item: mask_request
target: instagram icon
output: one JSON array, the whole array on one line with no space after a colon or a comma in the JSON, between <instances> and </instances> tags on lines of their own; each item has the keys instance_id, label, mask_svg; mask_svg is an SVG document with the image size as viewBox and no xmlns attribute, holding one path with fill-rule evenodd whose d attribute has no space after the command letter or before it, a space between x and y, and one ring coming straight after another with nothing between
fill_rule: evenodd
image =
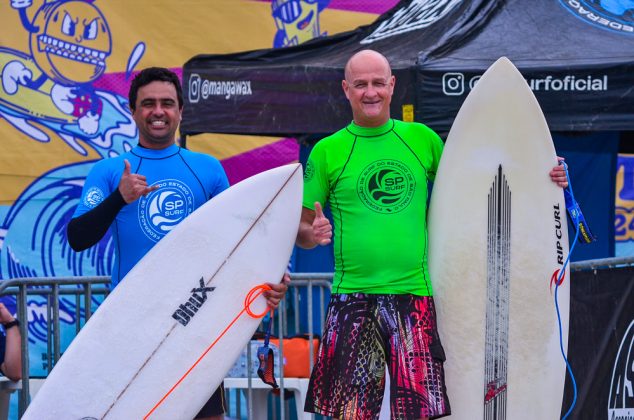
<instances>
[{"instance_id":1,"label":"instagram icon","mask_svg":"<svg viewBox=\"0 0 634 420\"><path fill-rule=\"evenodd\" d=\"M464 74L455 72L450 72L444 74L442 78L442 86L444 94L450 96L455 96L460 95L464 93Z\"/></svg>"},{"instance_id":2,"label":"instagram icon","mask_svg":"<svg viewBox=\"0 0 634 420\"><path fill-rule=\"evenodd\" d=\"M197 74L191 74L189 81L189 99L190 103L196 103L200 100L201 77Z\"/></svg>"}]
</instances>

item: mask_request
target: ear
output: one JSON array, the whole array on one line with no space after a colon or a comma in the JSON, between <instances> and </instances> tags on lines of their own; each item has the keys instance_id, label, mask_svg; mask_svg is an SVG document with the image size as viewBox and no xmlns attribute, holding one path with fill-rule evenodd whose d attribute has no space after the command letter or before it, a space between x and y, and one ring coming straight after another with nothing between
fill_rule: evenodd
<instances>
[{"instance_id":1,"label":"ear","mask_svg":"<svg viewBox=\"0 0 634 420\"><path fill-rule=\"evenodd\" d=\"M344 80L346 79L342 80L342 88L347 99L349 99L349 86L346 80Z\"/></svg>"}]
</instances>

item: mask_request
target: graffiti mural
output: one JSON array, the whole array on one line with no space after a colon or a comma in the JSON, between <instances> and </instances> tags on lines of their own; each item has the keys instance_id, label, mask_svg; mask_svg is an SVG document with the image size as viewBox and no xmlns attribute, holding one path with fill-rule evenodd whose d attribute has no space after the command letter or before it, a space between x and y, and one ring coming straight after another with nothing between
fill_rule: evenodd
<instances>
[{"instance_id":1,"label":"graffiti mural","mask_svg":"<svg viewBox=\"0 0 634 420\"><path fill-rule=\"evenodd\" d=\"M271 4L272 14L278 29L273 44L274 47L283 47L297 45L314 38L325 36L327 32L321 32L319 15L329 4L331 0L272 0Z\"/></svg>"},{"instance_id":2,"label":"graffiti mural","mask_svg":"<svg viewBox=\"0 0 634 420\"><path fill-rule=\"evenodd\" d=\"M127 107L127 99L112 92L96 89L93 84L104 75L113 46L110 27L101 10L93 2L77 0L46 2L37 7L31 1L11 0L11 6L19 17L29 43L29 51L23 51L5 46L0 47L0 64L2 83L0 91L0 117L31 141L49 143L53 137L61 140L77 155L87 157L90 150L100 158L116 155L132 147L136 137L136 130ZM2 220L0 242L0 275L3 279L25 277L109 275L112 245L108 234L97 247L82 253L74 253L67 245L65 227L76 206L84 180L91 166L91 160L59 166L41 174L21 193ZM41 360L47 338L46 299L34 297L28 301L30 356L32 361ZM60 316L62 324L71 325L83 308L77 308L74 299L60 298ZM45 361L32 364L32 375L44 375L49 368ZM15 300L9 299L8 305L15 308Z\"/></svg>"}]
</instances>

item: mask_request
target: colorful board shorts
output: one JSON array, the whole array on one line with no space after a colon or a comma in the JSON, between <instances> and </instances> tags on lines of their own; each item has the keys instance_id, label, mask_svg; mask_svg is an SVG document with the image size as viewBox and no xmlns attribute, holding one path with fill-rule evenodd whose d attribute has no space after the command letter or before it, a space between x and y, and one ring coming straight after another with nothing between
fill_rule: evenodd
<instances>
[{"instance_id":1,"label":"colorful board shorts","mask_svg":"<svg viewBox=\"0 0 634 420\"><path fill-rule=\"evenodd\" d=\"M409 295L379 295L357 293L353 294L332 294L318 356L311 377L305 407L306 411L343 419L378 419L384 391L386 362L390 377L391 419L439 418L450 414L450 408L446 392L443 364L445 356L437 331L435 307L432 297Z\"/></svg>"}]
</instances>

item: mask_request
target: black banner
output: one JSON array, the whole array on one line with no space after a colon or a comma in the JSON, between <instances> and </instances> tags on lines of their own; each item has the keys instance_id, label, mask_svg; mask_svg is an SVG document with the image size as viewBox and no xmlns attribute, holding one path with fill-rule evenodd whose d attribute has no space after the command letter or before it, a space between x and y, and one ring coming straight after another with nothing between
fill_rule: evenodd
<instances>
[{"instance_id":1,"label":"black banner","mask_svg":"<svg viewBox=\"0 0 634 420\"><path fill-rule=\"evenodd\" d=\"M341 90L342 73L326 69L312 70L304 72L293 71L293 67L274 66L257 69L246 67L217 69L201 66L184 76L186 103L183 116L189 132L206 132L210 127L214 127L214 131L228 133L238 132L252 134L284 135L290 126L299 134L313 131L314 121L331 121L333 115L349 115L349 107ZM324 128L334 130L346 125L334 120L333 125L327 124Z\"/></svg>"},{"instance_id":2,"label":"black banner","mask_svg":"<svg viewBox=\"0 0 634 420\"><path fill-rule=\"evenodd\" d=\"M630 420L634 419L634 267L617 268L589 271L574 272L572 276L571 291L571 309L568 358L575 377L578 391L577 400L569 419L587 420L591 419ZM562 409L562 416L569 410L573 399L573 390L571 378L567 376Z\"/></svg>"},{"instance_id":3,"label":"black banner","mask_svg":"<svg viewBox=\"0 0 634 420\"><path fill-rule=\"evenodd\" d=\"M298 137L304 134L319 134L326 135L345 127L352 119L351 109L342 88L343 70L336 68L308 68L301 72L291 67L277 66L263 66L258 69L247 67L226 68L207 67L202 63L191 62L190 69L184 73L184 87L185 105L183 115L183 128L187 134L203 133L211 130L215 132ZM410 88L412 76L409 69L403 70L395 69L394 73L402 82L395 88L393 104L413 103L415 94ZM403 113L396 106L393 110L395 116Z\"/></svg>"},{"instance_id":4,"label":"black banner","mask_svg":"<svg viewBox=\"0 0 634 420\"><path fill-rule=\"evenodd\" d=\"M634 123L631 110L634 110L634 62L628 63L588 66L581 68L548 68L547 64L538 68L528 67L535 64L516 60L515 63L535 95L552 131L606 131L631 129ZM460 107L483 73L492 62L481 62L481 68L463 68L452 66L442 69L433 64L433 70L422 65L419 75L418 107L415 116L439 132L448 132Z\"/></svg>"}]
</instances>

